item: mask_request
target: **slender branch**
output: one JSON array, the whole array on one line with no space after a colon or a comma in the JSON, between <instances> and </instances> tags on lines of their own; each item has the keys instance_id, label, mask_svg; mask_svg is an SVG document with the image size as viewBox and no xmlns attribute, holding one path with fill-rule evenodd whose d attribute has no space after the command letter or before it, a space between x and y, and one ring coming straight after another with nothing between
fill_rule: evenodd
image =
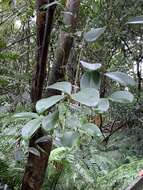
<instances>
[{"instance_id":1,"label":"slender branch","mask_svg":"<svg viewBox=\"0 0 143 190\"><path fill-rule=\"evenodd\" d=\"M13 42L4 48L2 48L1 47L0 52L5 50L9 48L17 43L18 43L27 39L35 35L35 33L33 33L25 37Z\"/></svg>"}]
</instances>

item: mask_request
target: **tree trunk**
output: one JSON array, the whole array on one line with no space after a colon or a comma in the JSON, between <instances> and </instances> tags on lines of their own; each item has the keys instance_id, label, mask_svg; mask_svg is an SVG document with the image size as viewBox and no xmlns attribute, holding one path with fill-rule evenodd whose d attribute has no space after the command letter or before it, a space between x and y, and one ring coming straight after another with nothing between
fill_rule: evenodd
<instances>
[{"instance_id":1,"label":"tree trunk","mask_svg":"<svg viewBox=\"0 0 143 190\"><path fill-rule=\"evenodd\" d=\"M55 9L55 5L50 7L49 8L46 13L40 11L40 7L46 3L50 3L54 1L52 0L37 0L37 62L35 72L33 76L32 85L31 98L34 105L35 106L36 101L38 101L42 96L43 87L46 71L46 66L48 50L50 39L50 35L51 33L54 14ZM39 150L40 154L40 157L37 156L31 153L29 153L26 167L23 179L21 190L40 190L42 186L47 166L48 160L52 147L52 139L50 138L45 142L37 144L34 142L38 139L43 136L44 136L44 132L40 128L30 140L29 147L33 147Z\"/></svg>"},{"instance_id":2,"label":"tree trunk","mask_svg":"<svg viewBox=\"0 0 143 190\"><path fill-rule=\"evenodd\" d=\"M45 76L46 74L46 66L48 50L49 45L50 41L50 36L52 28L54 14L56 6L54 5L49 7L47 12L45 15L45 13L40 11L40 7L45 4L54 2L54 0L37 0L37 22L36 20L37 26L37 62L35 71L33 76L32 85L31 97L32 101L35 104L40 98L41 100L43 88Z\"/></svg>"},{"instance_id":3,"label":"tree trunk","mask_svg":"<svg viewBox=\"0 0 143 190\"><path fill-rule=\"evenodd\" d=\"M45 76L46 70L46 62L50 37L51 30L55 6L51 6L46 14L39 11L39 8L44 4L53 2L53 0L46 1L42 0L37 1L37 44L38 48L37 57L37 63L34 75L33 76L31 96L32 101L35 105L36 101L42 97L42 93ZM43 182L50 152L52 147L52 139L49 139L47 142L41 143L37 146L35 142L36 140L44 135L42 129L39 129L35 135L31 138L30 142L29 147L33 147L38 148L40 145L39 153L40 151L40 158L30 153L28 159L24 176L21 190L40 190ZM79 7L80 1L78 0L71 0L67 1L65 13L64 18L65 23L68 27L71 32L62 32L60 35L60 43L57 52L56 57L56 61L51 72L50 79L49 83L53 83L61 80L64 76L64 69L63 69L68 60L73 41L73 30L74 32L77 16L77 12ZM49 94L54 96L55 91ZM41 151L41 147L43 150L45 151ZM71 12L71 14L68 13Z\"/></svg>"},{"instance_id":4,"label":"tree trunk","mask_svg":"<svg viewBox=\"0 0 143 190\"><path fill-rule=\"evenodd\" d=\"M43 136L43 133L41 129L39 129L35 135L31 138L30 142L29 147L33 147L37 149L40 153L40 157L35 155L31 153L29 153L28 159L26 167L25 172L23 179L22 186L21 190L40 190L42 186L44 179L47 166L48 162L48 160L52 147L52 139L50 138L45 142L44 142L37 144L34 142L38 139ZM42 148L42 152L41 150Z\"/></svg>"},{"instance_id":5,"label":"tree trunk","mask_svg":"<svg viewBox=\"0 0 143 190\"><path fill-rule=\"evenodd\" d=\"M80 0L67 0L66 7L64 12L64 16L63 20L65 24L65 26L68 31L69 32L62 31L59 36L59 42L56 53L56 58L49 76L48 84L50 85L58 81L61 81L66 80L66 75L65 77L66 69L66 65L68 61L70 53L73 43L73 34L74 34L77 22L78 11L79 11ZM48 96L49 96L54 93L56 93L56 91L54 90L48 90Z\"/></svg>"}]
</instances>

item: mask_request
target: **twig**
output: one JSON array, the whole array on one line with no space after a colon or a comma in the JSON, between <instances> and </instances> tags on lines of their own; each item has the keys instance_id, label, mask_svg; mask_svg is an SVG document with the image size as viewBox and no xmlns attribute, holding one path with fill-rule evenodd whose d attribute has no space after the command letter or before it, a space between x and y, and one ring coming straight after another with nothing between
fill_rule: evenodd
<instances>
[{"instance_id":1,"label":"twig","mask_svg":"<svg viewBox=\"0 0 143 190\"><path fill-rule=\"evenodd\" d=\"M5 50L9 48L17 43L18 43L27 39L35 35L35 33L34 33L32 34L31 34L23 38L13 42L4 48L2 48L1 47L0 52Z\"/></svg>"}]
</instances>

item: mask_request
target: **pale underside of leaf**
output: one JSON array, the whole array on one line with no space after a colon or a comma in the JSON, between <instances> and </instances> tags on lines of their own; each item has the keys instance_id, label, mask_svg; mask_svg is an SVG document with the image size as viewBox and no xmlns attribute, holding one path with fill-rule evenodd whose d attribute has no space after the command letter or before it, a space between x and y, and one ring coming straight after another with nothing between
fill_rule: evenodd
<instances>
[{"instance_id":1,"label":"pale underside of leaf","mask_svg":"<svg viewBox=\"0 0 143 190\"><path fill-rule=\"evenodd\" d=\"M100 98L98 105L98 108L100 112L106 112L109 108L109 100L106 98Z\"/></svg>"},{"instance_id":2,"label":"pale underside of leaf","mask_svg":"<svg viewBox=\"0 0 143 190\"><path fill-rule=\"evenodd\" d=\"M121 103L132 103L134 99L134 97L130 92L126 91L116 91L118 92L114 92L109 98L110 100Z\"/></svg>"},{"instance_id":3,"label":"pale underside of leaf","mask_svg":"<svg viewBox=\"0 0 143 190\"><path fill-rule=\"evenodd\" d=\"M91 136L96 136L101 137L102 135L101 131L100 131L99 127L92 123L86 123L88 124L84 124L81 128L82 129L86 132L85 133L89 134Z\"/></svg>"},{"instance_id":4,"label":"pale underside of leaf","mask_svg":"<svg viewBox=\"0 0 143 190\"><path fill-rule=\"evenodd\" d=\"M134 86L135 84L135 82L133 78L125 73L121 72L108 72L110 73L106 73L105 75L115 81L120 83L121 84L125 86L129 85Z\"/></svg>"},{"instance_id":5,"label":"pale underside of leaf","mask_svg":"<svg viewBox=\"0 0 143 190\"><path fill-rule=\"evenodd\" d=\"M52 96L44 99L39 100L36 104L36 111L39 113L41 113L45 111L49 108L51 107L61 100L66 96L63 95L54 95L56 96Z\"/></svg>"},{"instance_id":6,"label":"pale underside of leaf","mask_svg":"<svg viewBox=\"0 0 143 190\"><path fill-rule=\"evenodd\" d=\"M135 17L130 19L127 23L128 24L143 24L143 16L137 16Z\"/></svg>"},{"instance_id":7,"label":"pale underside of leaf","mask_svg":"<svg viewBox=\"0 0 143 190\"><path fill-rule=\"evenodd\" d=\"M39 115L35 113L31 112L20 112L22 113L17 113L13 116L16 118L27 118L31 119L35 118L39 118Z\"/></svg>"},{"instance_id":8,"label":"pale underside of leaf","mask_svg":"<svg viewBox=\"0 0 143 190\"><path fill-rule=\"evenodd\" d=\"M71 94L72 86L70 82L62 81L64 82L58 82L52 85L48 86L49 89L55 89L63 92L69 94Z\"/></svg>"},{"instance_id":9,"label":"pale underside of leaf","mask_svg":"<svg viewBox=\"0 0 143 190\"><path fill-rule=\"evenodd\" d=\"M93 64L89 63L88 63L84 61L80 61L81 65L85 68L91 71L94 71L100 68L101 68L102 65L99 63L91 63Z\"/></svg>"},{"instance_id":10,"label":"pale underside of leaf","mask_svg":"<svg viewBox=\"0 0 143 190\"><path fill-rule=\"evenodd\" d=\"M99 91L95 90L97 89L90 88L86 88L82 90L77 93L72 95L72 99L84 105L91 107L93 107L97 105L99 101Z\"/></svg>"},{"instance_id":11,"label":"pale underside of leaf","mask_svg":"<svg viewBox=\"0 0 143 190\"><path fill-rule=\"evenodd\" d=\"M92 28L88 33L87 31L84 35L84 39L88 42L93 42L97 40L104 32L105 31L105 27L101 28L94 28L96 29Z\"/></svg>"},{"instance_id":12,"label":"pale underside of leaf","mask_svg":"<svg viewBox=\"0 0 143 190\"><path fill-rule=\"evenodd\" d=\"M94 89L99 90L100 88L101 80L100 73L98 71L95 71L91 72L87 72L83 74L80 80L80 86L81 90L87 88L96 88Z\"/></svg>"},{"instance_id":13,"label":"pale underside of leaf","mask_svg":"<svg viewBox=\"0 0 143 190\"><path fill-rule=\"evenodd\" d=\"M64 147L70 147L70 148L75 145L78 139L78 136L76 132L68 131L66 132L65 132L63 136L61 138L61 142Z\"/></svg>"},{"instance_id":14,"label":"pale underside of leaf","mask_svg":"<svg viewBox=\"0 0 143 190\"><path fill-rule=\"evenodd\" d=\"M46 130L47 131L51 130L52 128L53 130L58 119L58 112L54 112L52 113L51 113L42 119L42 128Z\"/></svg>"},{"instance_id":15,"label":"pale underside of leaf","mask_svg":"<svg viewBox=\"0 0 143 190\"><path fill-rule=\"evenodd\" d=\"M41 119L34 119L30 121L25 125L23 126L22 131L22 136L25 138L30 138L40 126L41 124Z\"/></svg>"},{"instance_id":16,"label":"pale underside of leaf","mask_svg":"<svg viewBox=\"0 0 143 190\"><path fill-rule=\"evenodd\" d=\"M47 9L52 6L59 4L59 2L57 1L52 2L47 4L42 5L40 8L41 9Z\"/></svg>"}]
</instances>

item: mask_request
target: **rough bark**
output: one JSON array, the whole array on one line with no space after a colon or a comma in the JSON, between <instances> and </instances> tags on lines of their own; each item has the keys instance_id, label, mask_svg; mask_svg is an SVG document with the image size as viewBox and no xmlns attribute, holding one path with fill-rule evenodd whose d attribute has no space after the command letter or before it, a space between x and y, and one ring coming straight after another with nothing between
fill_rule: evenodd
<instances>
[{"instance_id":1,"label":"rough bark","mask_svg":"<svg viewBox=\"0 0 143 190\"><path fill-rule=\"evenodd\" d=\"M41 98L43 89L44 81L46 73L46 66L48 50L49 45L50 41L50 36L52 28L53 23L53 19L55 10L55 5L49 7L49 8L46 14L45 13L40 11L40 7L46 3L50 3L55 1L53 0L37 0L37 62L35 71L33 75L32 85L31 98L33 103L35 104L37 100L38 100Z\"/></svg>"},{"instance_id":2,"label":"rough bark","mask_svg":"<svg viewBox=\"0 0 143 190\"><path fill-rule=\"evenodd\" d=\"M35 104L37 100L41 99L42 95L43 87L46 71L46 65L48 50L50 39L50 35L51 33L54 14L55 9L55 5L50 7L49 8L46 13L40 11L40 7L46 3L50 3L54 1L52 0L37 0L37 58L37 62L35 70L33 77L32 84L31 99L35 106ZM40 190L42 186L46 170L49 157L52 147L52 140L50 137L48 141L38 144L34 142L41 137L44 136L44 132L40 128L30 140L29 147L33 147L39 150L40 154L40 157L35 155L31 153L29 153L27 162L23 179L21 190Z\"/></svg>"},{"instance_id":3,"label":"rough bark","mask_svg":"<svg viewBox=\"0 0 143 190\"><path fill-rule=\"evenodd\" d=\"M48 160L52 147L52 139L50 138L45 142L37 144L35 142L37 139L43 136L43 133L41 129L31 138L29 147L33 147L40 151L40 157L35 155L31 153L29 153L28 159L26 167L21 190L40 190L42 186L44 179L47 166ZM42 148L42 152L41 150Z\"/></svg>"},{"instance_id":4,"label":"rough bark","mask_svg":"<svg viewBox=\"0 0 143 190\"><path fill-rule=\"evenodd\" d=\"M66 74L66 65L68 61L70 53L73 43L73 34L75 30L77 22L77 18L80 2L80 0L67 0L65 11L63 19L67 32L63 31L60 33L59 38L59 42L58 47L56 52L55 61L51 70L48 82L49 86L50 85L58 81L61 81L66 79L65 72ZM56 91L51 90L49 91L48 89L48 96L49 96L54 93L56 93Z\"/></svg>"}]
</instances>

